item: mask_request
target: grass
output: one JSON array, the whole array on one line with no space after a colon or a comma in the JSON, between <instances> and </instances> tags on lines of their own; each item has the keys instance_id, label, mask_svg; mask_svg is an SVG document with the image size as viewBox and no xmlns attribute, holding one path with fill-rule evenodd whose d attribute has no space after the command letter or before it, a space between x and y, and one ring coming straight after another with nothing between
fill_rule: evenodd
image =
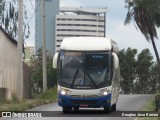
<instances>
[{"instance_id":1,"label":"grass","mask_svg":"<svg viewBox=\"0 0 160 120\"><path fill-rule=\"evenodd\" d=\"M155 106L154 99L152 99L148 101L142 110L145 111L154 111L155 110Z\"/></svg>"},{"instance_id":2,"label":"grass","mask_svg":"<svg viewBox=\"0 0 160 120\"><path fill-rule=\"evenodd\" d=\"M51 101L55 99L57 99L57 88L53 88L55 89L50 89L44 93L40 94L41 95L36 96L36 99L47 100L51 100Z\"/></svg>"},{"instance_id":3,"label":"grass","mask_svg":"<svg viewBox=\"0 0 160 120\"><path fill-rule=\"evenodd\" d=\"M152 99L148 101L142 110L143 111L154 111L155 110L155 106L154 99ZM160 117L137 117L136 120L160 120Z\"/></svg>"},{"instance_id":4,"label":"grass","mask_svg":"<svg viewBox=\"0 0 160 120\"><path fill-rule=\"evenodd\" d=\"M39 106L55 102L57 98L57 88L53 88L46 91L46 92L41 94L37 96L36 95L34 99L23 99L22 102L18 102L15 97L14 99L13 97L13 100L12 101L8 101L0 100L0 111L23 111Z\"/></svg>"}]
</instances>

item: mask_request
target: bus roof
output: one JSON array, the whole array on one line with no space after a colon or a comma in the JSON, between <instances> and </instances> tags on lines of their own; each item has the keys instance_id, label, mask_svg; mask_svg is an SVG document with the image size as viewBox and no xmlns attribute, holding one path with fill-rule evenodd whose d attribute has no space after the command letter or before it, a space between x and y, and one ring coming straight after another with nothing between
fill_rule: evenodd
<instances>
[{"instance_id":1,"label":"bus roof","mask_svg":"<svg viewBox=\"0 0 160 120\"><path fill-rule=\"evenodd\" d=\"M96 51L111 50L112 45L111 45L112 40L108 38L100 37L70 37L68 38L64 38L60 48L62 50L68 50L83 51Z\"/></svg>"}]
</instances>

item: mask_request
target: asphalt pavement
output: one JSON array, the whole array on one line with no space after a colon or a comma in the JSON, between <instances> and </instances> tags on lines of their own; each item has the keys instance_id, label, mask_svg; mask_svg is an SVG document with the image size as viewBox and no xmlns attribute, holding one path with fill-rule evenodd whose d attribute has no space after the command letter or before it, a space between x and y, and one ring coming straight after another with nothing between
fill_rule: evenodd
<instances>
[{"instance_id":1,"label":"asphalt pavement","mask_svg":"<svg viewBox=\"0 0 160 120\"><path fill-rule=\"evenodd\" d=\"M120 117L125 114L128 114L133 115L134 111L141 111L147 101L154 97L154 95L150 95L146 94L146 95L137 94L135 95L120 95L117 105L117 110L114 112L108 113L104 113L102 108L84 109L80 109L80 111L78 112L72 112L68 114L63 114L62 112L62 108L57 105L59 104L55 103L54 103L42 106L29 110L29 111L33 112L33 111L41 112L46 116L50 116L48 117L36 118L30 117L32 118L1 118L0 120L22 120L20 119L27 120L133 120L136 118L134 117Z\"/></svg>"}]
</instances>

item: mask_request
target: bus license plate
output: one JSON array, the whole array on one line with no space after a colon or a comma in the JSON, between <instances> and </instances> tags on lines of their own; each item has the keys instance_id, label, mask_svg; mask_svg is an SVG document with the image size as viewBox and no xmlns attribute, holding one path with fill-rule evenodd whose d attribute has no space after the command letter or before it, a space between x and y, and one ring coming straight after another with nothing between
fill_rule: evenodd
<instances>
[{"instance_id":1,"label":"bus license plate","mask_svg":"<svg viewBox=\"0 0 160 120\"><path fill-rule=\"evenodd\" d=\"M88 107L88 104L80 104L80 107Z\"/></svg>"}]
</instances>

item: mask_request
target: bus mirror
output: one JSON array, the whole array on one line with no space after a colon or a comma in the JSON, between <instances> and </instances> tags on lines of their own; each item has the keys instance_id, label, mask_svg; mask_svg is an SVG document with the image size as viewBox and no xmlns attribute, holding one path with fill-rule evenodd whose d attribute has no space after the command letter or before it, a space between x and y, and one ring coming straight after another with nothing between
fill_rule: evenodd
<instances>
[{"instance_id":1,"label":"bus mirror","mask_svg":"<svg viewBox=\"0 0 160 120\"><path fill-rule=\"evenodd\" d=\"M113 61L115 69L118 69L119 67L119 61L118 56L114 53L112 53L113 59Z\"/></svg>"},{"instance_id":2,"label":"bus mirror","mask_svg":"<svg viewBox=\"0 0 160 120\"><path fill-rule=\"evenodd\" d=\"M56 52L53 58L53 68L55 68L56 70L57 66L58 55L58 51L57 54Z\"/></svg>"}]
</instances>

